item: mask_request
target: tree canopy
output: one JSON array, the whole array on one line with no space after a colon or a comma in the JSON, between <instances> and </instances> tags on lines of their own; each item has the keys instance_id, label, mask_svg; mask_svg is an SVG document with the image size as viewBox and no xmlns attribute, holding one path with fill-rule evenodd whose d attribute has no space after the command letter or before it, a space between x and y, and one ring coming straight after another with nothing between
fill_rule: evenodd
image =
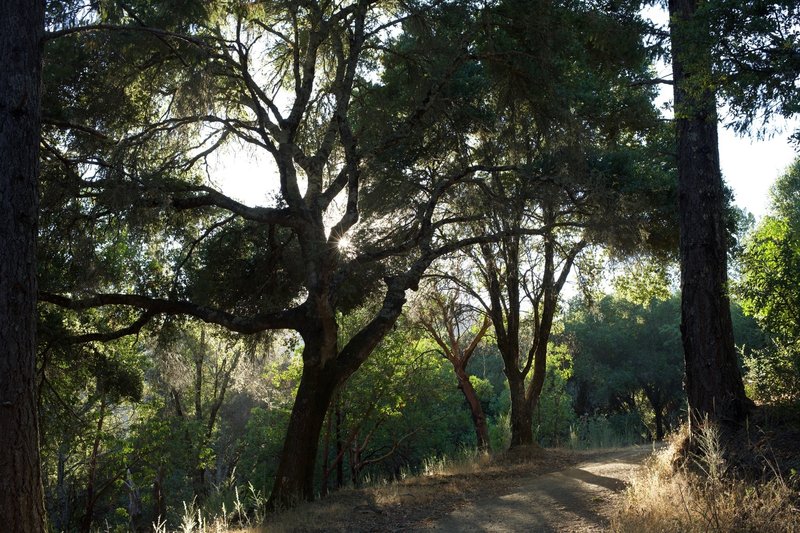
<instances>
[{"instance_id":1,"label":"tree canopy","mask_svg":"<svg viewBox=\"0 0 800 533\"><path fill-rule=\"evenodd\" d=\"M717 153L717 99L727 102L736 128L758 132L761 119L797 112L797 9L791 2L670 1L670 58L674 66L675 121L664 120L654 105L653 60L666 49L645 40L653 29L640 13L641 2L506 0L478 3L455 0L119 1L49 0L43 25L42 105L25 127L42 125L41 143L26 135L28 157L41 145L37 260L39 312L37 379L48 512L57 529L93 530L100 516L134 529L177 519L181 500L230 510L234 493L241 523L266 507L276 509L373 476L399 476L459 447L567 443L627 409L638 440L649 403L656 438L662 437L680 401L675 301L664 281L670 259L682 260L682 324L690 413L738 423L749 407L734 346L726 279L730 221ZM796 282L797 164L775 188L773 216L763 221L744 248L740 297L778 347L794 346L797 318L789 293ZM257 160L258 169L243 178L271 191L263 197L233 195L224 178L244 157ZM598 279L608 257L636 265L612 296L603 297ZM597 301L562 306L573 280ZM253 509L245 509L236 490L249 483ZM755 365L761 347L745 354L748 373ZM34 389L30 364L19 376ZM579 413L591 403L597 414ZM634 261L652 255L661 262Z\"/></svg>"}]
</instances>

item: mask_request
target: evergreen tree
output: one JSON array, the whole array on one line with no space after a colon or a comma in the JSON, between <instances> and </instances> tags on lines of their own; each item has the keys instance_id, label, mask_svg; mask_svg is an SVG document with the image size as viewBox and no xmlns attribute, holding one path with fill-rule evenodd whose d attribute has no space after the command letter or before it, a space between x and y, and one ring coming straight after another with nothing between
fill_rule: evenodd
<instances>
[{"instance_id":1,"label":"evergreen tree","mask_svg":"<svg viewBox=\"0 0 800 533\"><path fill-rule=\"evenodd\" d=\"M37 185L39 174L41 40L44 29L44 1L14 1L0 4L0 251L0 384L0 490L0 522L5 529L22 533L46 531L47 525L44 509L39 459L39 440L36 399L35 350Z\"/></svg>"}]
</instances>

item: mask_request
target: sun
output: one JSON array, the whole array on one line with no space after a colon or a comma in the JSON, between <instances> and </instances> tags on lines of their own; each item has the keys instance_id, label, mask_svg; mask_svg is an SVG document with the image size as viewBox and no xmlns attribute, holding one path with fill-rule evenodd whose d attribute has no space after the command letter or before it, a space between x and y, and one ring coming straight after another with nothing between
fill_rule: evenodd
<instances>
[{"instance_id":1,"label":"sun","mask_svg":"<svg viewBox=\"0 0 800 533\"><path fill-rule=\"evenodd\" d=\"M343 252L352 249L352 244L351 239L347 235L343 235L338 239L337 244L338 249Z\"/></svg>"}]
</instances>

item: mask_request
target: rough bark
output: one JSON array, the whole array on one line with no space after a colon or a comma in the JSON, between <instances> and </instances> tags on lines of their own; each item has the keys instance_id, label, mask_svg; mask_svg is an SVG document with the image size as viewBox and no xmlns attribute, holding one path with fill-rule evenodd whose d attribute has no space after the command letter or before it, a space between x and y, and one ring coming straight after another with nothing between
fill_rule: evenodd
<instances>
[{"instance_id":1,"label":"rough bark","mask_svg":"<svg viewBox=\"0 0 800 533\"><path fill-rule=\"evenodd\" d=\"M700 0L669 0L677 140L682 312L681 328L686 368L685 386L689 405L691 427L695 430L704 419L727 425L743 421L747 415L748 405L735 352L727 289L727 239L724 221L724 195L719 161L715 94L709 86L711 78L711 61L708 32L696 15Z\"/></svg>"},{"instance_id":2,"label":"rough bark","mask_svg":"<svg viewBox=\"0 0 800 533\"><path fill-rule=\"evenodd\" d=\"M300 499L311 501L314 497L314 472L320 435L326 414L337 385L335 373L327 371L320 365L305 364L290 418L275 480L268 505L272 510L294 506Z\"/></svg>"},{"instance_id":3,"label":"rough bark","mask_svg":"<svg viewBox=\"0 0 800 533\"><path fill-rule=\"evenodd\" d=\"M533 415L533 410L530 403L526 399L524 380L523 376L519 372L513 379L507 369L511 401L510 419L511 427L511 438L510 447L533 445L533 433L532 429Z\"/></svg>"},{"instance_id":4,"label":"rough bark","mask_svg":"<svg viewBox=\"0 0 800 533\"><path fill-rule=\"evenodd\" d=\"M40 469L34 372L35 366L35 311L36 301L35 252L37 212L38 149L40 136L41 39L44 31L44 2L25 0L4 0L0 5L0 519L3 530L24 533L45 531L46 525Z\"/></svg>"}]
</instances>

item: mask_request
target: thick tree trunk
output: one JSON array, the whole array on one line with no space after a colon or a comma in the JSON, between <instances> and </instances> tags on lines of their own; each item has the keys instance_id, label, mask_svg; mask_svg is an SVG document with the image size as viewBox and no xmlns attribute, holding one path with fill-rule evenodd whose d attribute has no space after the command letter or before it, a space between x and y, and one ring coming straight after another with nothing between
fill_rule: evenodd
<instances>
[{"instance_id":1,"label":"thick tree trunk","mask_svg":"<svg viewBox=\"0 0 800 533\"><path fill-rule=\"evenodd\" d=\"M694 428L707 417L710 421L726 424L742 422L747 415L748 405L735 353L727 289L727 238L724 220L724 198L719 162L715 94L708 86L711 78L711 60L707 29L700 24L696 16L699 0L670 0L675 112L677 122L682 312L681 328L686 367L685 385L690 409L690 425Z\"/></svg>"},{"instance_id":2,"label":"thick tree trunk","mask_svg":"<svg viewBox=\"0 0 800 533\"><path fill-rule=\"evenodd\" d=\"M3 530L20 533L45 531L46 525L40 469L35 386L36 258L38 151L40 136L40 117L41 41L44 29L44 2L37 0L3 0L0 4L0 523Z\"/></svg>"},{"instance_id":3,"label":"thick tree trunk","mask_svg":"<svg viewBox=\"0 0 800 533\"><path fill-rule=\"evenodd\" d=\"M470 409L471 414L476 434L476 441L479 450L485 451L489 449L489 435L486 417L476 391L470 382L469 377L464 368L460 367L455 368L460 388Z\"/></svg>"},{"instance_id":4,"label":"thick tree trunk","mask_svg":"<svg viewBox=\"0 0 800 533\"><path fill-rule=\"evenodd\" d=\"M532 445L534 441L532 425L533 421L533 411L530 403L526 400L524 380L520 374L513 379L509 374L508 379L510 389L511 405L510 417L511 419L511 440L510 447L525 446Z\"/></svg>"},{"instance_id":5,"label":"thick tree trunk","mask_svg":"<svg viewBox=\"0 0 800 533\"><path fill-rule=\"evenodd\" d=\"M303 371L290 418L276 476L268 505L270 509L289 508L301 500L312 500L314 496L314 473L320 435L326 414L338 382L334 372L319 365L306 362ZM309 361L305 355L304 360Z\"/></svg>"}]
</instances>

